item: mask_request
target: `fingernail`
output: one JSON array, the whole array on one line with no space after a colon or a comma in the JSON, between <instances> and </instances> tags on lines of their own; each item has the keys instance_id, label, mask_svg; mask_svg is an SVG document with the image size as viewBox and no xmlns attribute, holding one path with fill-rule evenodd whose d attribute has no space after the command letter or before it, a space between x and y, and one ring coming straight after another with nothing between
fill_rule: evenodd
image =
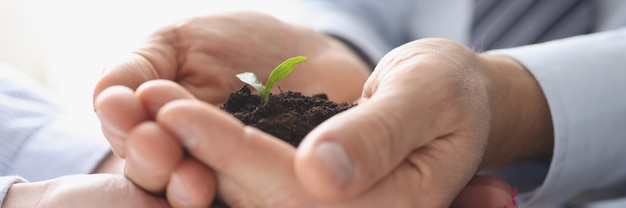
<instances>
[{"instance_id":1,"label":"fingernail","mask_svg":"<svg viewBox=\"0 0 626 208\"><path fill-rule=\"evenodd\" d=\"M354 168L352 163L347 153L341 145L337 143L333 142L324 142L319 144L315 150L315 154L325 168L330 177L337 182L340 186L344 186L348 184L352 179L354 172Z\"/></svg>"},{"instance_id":2,"label":"fingernail","mask_svg":"<svg viewBox=\"0 0 626 208\"><path fill-rule=\"evenodd\" d=\"M185 192L186 191L185 187L186 187L184 182L180 176L178 174L174 173L175 174L172 174L170 183L168 187L168 191L170 195L176 199L179 203L189 205L191 202L191 200Z\"/></svg>"}]
</instances>

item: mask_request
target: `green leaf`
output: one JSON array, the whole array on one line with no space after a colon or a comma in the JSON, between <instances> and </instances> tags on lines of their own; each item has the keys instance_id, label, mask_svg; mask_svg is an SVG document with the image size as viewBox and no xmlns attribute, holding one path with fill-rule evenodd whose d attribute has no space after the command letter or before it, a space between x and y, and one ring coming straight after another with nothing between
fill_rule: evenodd
<instances>
[{"instance_id":1,"label":"green leaf","mask_svg":"<svg viewBox=\"0 0 626 208\"><path fill-rule=\"evenodd\" d=\"M275 82L283 79L289 75L292 72L296 65L308 59L304 56L297 56L288 59L283 62L276 67L271 73L266 84L265 91L261 93L263 95L266 102L269 96L269 94Z\"/></svg>"},{"instance_id":2,"label":"green leaf","mask_svg":"<svg viewBox=\"0 0 626 208\"><path fill-rule=\"evenodd\" d=\"M282 80L286 77L292 72L296 65L308 59L304 56L297 56L288 59L283 62L276 67L270 74L268 78L267 85L264 86L258 77L254 73L250 72L246 72L240 73L236 75L241 81L251 86L257 90L261 95L265 103L268 102L271 89L276 81Z\"/></svg>"},{"instance_id":3,"label":"green leaf","mask_svg":"<svg viewBox=\"0 0 626 208\"><path fill-rule=\"evenodd\" d=\"M253 87L254 88L261 94L265 91L264 87L261 82L260 80L254 73L250 72L245 72L235 75L243 82Z\"/></svg>"}]
</instances>

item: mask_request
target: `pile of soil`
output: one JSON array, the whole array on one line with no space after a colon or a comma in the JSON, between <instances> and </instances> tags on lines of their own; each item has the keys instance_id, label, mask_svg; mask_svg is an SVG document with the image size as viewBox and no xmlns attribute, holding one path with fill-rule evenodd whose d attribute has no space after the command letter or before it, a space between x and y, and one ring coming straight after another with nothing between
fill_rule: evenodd
<instances>
[{"instance_id":1,"label":"pile of soil","mask_svg":"<svg viewBox=\"0 0 626 208\"><path fill-rule=\"evenodd\" d=\"M309 132L321 123L336 114L355 106L355 104L341 103L336 103L329 101L326 94L319 94L311 96L305 96L298 92L289 91L280 93L276 95L271 94L268 103L264 103L262 97L257 94L252 94L250 89L247 85L239 90L231 93L227 101L221 107L221 109L231 114L240 120L246 125L255 127L280 139L296 147ZM212 206L223 207L230 207L218 195Z\"/></svg>"},{"instance_id":2,"label":"pile of soil","mask_svg":"<svg viewBox=\"0 0 626 208\"><path fill-rule=\"evenodd\" d=\"M264 103L262 97L257 94L252 94L250 89L246 85L239 90L231 93L226 103L220 108L230 113L247 125L252 126L281 139L297 147L303 138L313 129L321 123L334 115L350 108L355 104L341 103L336 103L329 101L326 94L319 94L311 96L305 96L298 92L289 91L280 93L276 95L271 94L268 103Z\"/></svg>"}]
</instances>

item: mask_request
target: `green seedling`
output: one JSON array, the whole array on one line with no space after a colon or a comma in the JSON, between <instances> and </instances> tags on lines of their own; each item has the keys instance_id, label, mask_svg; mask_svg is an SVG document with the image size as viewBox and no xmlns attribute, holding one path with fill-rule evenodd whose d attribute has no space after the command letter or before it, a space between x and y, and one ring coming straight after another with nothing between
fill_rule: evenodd
<instances>
[{"instance_id":1,"label":"green seedling","mask_svg":"<svg viewBox=\"0 0 626 208\"><path fill-rule=\"evenodd\" d=\"M267 81L266 85L263 85L259 78L254 73L250 72L246 72L240 73L236 75L241 81L251 86L259 92L263 99L266 104L269 100L269 96L272 88L275 82L283 79L289 75L292 72L296 65L308 59L304 56L297 56L288 59L283 62L276 67L270 74Z\"/></svg>"}]
</instances>

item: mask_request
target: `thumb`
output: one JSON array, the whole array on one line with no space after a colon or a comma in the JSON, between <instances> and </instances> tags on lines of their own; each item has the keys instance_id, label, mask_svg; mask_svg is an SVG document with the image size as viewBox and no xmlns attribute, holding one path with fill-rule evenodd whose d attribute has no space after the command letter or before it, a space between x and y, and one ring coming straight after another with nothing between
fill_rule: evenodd
<instances>
[{"instance_id":1,"label":"thumb","mask_svg":"<svg viewBox=\"0 0 626 208\"><path fill-rule=\"evenodd\" d=\"M433 131L432 125L436 114L425 114L420 111L425 106L418 106L416 101L404 93L413 93L388 87L387 89L379 89L376 95L354 107L329 119L309 133L297 150L294 164L297 177L303 187L318 199L332 201L352 198L364 192L391 173L412 151L436 138L438 134ZM429 112L439 112L440 106L436 104ZM419 105L432 105L428 102L423 102Z\"/></svg>"}]
</instances>

